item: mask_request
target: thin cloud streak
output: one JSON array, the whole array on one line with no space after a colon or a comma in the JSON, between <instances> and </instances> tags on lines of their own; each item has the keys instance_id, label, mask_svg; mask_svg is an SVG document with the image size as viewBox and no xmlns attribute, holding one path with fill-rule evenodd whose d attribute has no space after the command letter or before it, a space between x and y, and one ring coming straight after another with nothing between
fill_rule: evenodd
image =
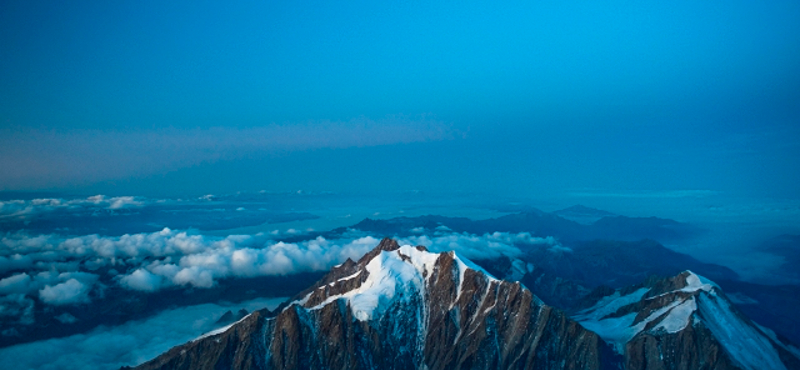
<instances>
[{"instance_id":1,"label":"thin cloud streak","mask_svg":"<svg viewBox=\"0 0 800 370\"><path fill-rule=\"evenodd\" d=\"M32 218L45 213L54 212L60 210L95 209L117 210L127 208L131 208L143 206L145 202L142 198L130 196L108 197L104 195L95 195L85 198L70 199L54 198L40 198L29 200L16 200L0 201L0 221L11 219L18 219L23 220Z\"/></svg>"},{"instance_id":2,"label":"thin cloud streak","mask_svg":"<svg viewBox=\"0 0 800 370\"><path fill-rule=\"evenodd\" d=\"M574 192L566 194L569 196L587 198L702 198L717 195L720 193L713 190L691 189L689 190L652 191L620 192Z\"/></svg>"},{"instance_id":3,"label":"thin cloud streak","mask_svg":"<svg viewBox=\"0 0 800 370\"><path fill-rule=\"evenodd\" d=\"M257 127L239 128L221 126L204 129L182 129L172 128L149 130L114 131L102 130L75 130L59 132L30 129L0 129L0 178L1 190L27 189L69 185L84 185L99 181L145 176L218 161L284 154L293 152L320 149L338 149L449 140L459 135L450 125L428 118L389 117L377 120L362 117L348 121L309 121L292 124L271 124Z\"/></svg>"}]
</instances>

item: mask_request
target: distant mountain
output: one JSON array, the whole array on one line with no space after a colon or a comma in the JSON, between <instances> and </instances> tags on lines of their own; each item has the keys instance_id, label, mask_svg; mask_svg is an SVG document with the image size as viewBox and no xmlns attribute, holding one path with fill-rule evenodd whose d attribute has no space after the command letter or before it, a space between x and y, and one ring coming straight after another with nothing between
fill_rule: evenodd
<instances>
[{"instance_id":1,"label":"distant mountain","mask_svg":"<svg viewBox=\"0 0 800 370\"><path fill-rule=\"evenodd\" d=\"M739 276L732 270L723 266L702 262L686 254L676 252L653 240L627 241L596 240L575 243L569 250L563 250L539 247L523 249L524 254L518 258L531 262L544 271L592 288L602 285L618 288L638 283L652 275L663 276L671 276L687 269L698 271L715 279L735 280Z\"/></svg>"},{"instance_id":2,"label":"distant mountain","mask_svg":"<svg viewBox=\"0 0 800 370\"><path fill-rule=\"evenodd\" d=\"M413 235L413 229L427 230L429 232L434 231L438 228L445 227L458 232L469 232L477 227L476 222L468 218L460 217L451 217L432 215L412 217L399 217L386 220L375 220L367 218L347 228L342 228L333 230L334 233L339 232L343 232L350 228L369 232L373 232L379 235Z\"/></svg>"},{"instance_id":3,"label":"distant mountain","mask_svg":"<svg viewBox=\"0 0 800 370\"><path fill-rule=\"evenodd\" d=\"M518 281L522 283L545 302L568 312L579 304L587 296L592 292L594 285L582 284L558 274L546 271L536 264L523 259L504 257L493 259L475 260L476 263L494 275L509 281Z\"/></svg>"},{"instance_id":4,"label":"distant mountain","mask_svg":"<svg viewBox=\"0 0 800 370\"><path fill-rule=\"evenodd\" d=\"M505 257L489 260L476 260L475 262L497 276L512 281L520 281L546 302L569 312L587 295L597 286L607 286L613 288L620 288L639 283L652 276L666 277L675 275L687 269L692 269L719 280L732 281L738 279L738 275L727 267L702 262L688 255L673 251L652 240L645 240L633 242L596 240L576 243L570 248L547 246L549 245L519 246L523 253L515 258Z\"/></svg>"},{"instance_id":5,"label":"distant mountain","mask_svg":"<svg viewBox=\"0 0 800 370\"><path fill-rule=\"evenodd\" d=\"M355 229L379 235L406 236L421 232L433 232L437 230L450 230L456 232L479 234L498 232L528 232L537 236L552 236L557 238L563 243L570 243L600 239L630 241L645 239L651 239L663 242L685 239L698 233L700 229L691 225L672 220L653 217L641 218L607 215L588 225L579 223L560 216L556 213L549 213L533 210L482 220L473 220L466 218L430 215L415 217L401 217L382 220L366 219L349 227L340 228L319 234L327 238L339 236L351 229Z\"/></svg>"},{"instance_id":6,"label":"distant mountain","mask_svg":"<svg viewBox=\"0 0 800 370\"><path fill-rule=\"evenodd\" d=\"M600 291L594 304L573 317L585 327L597 333L623 355L625 369L800 369L800 349L780 339L770 330L753 323L736 308L717 285L709 280L687 271L671 278L651 281L643 285L614 291Z\"/></svg>"},{"instance_id":7,"label":"distant mountain","mask_svg":"<svg viewBox=\"0 0 800 370\"><path fill-rule=\"evenodd\" d=\"M581 205L575 205L570 207L552 212L553 214L568 220L574 221L581 224L589 225L605 217L612 217L617 215L606 211L588 207Z\"/></svg>"},{"instance_id":8,"label":"distant mountain","mask_svg":"<svg viewBox=\"0 0 800 370\"><path fill-rule=\"evenodd\" d=\"M773 273L776 275L786 279L800 284L800 235L791 235L787 234L772 238L762 243L759 249L762 251L780 256L784 258L784 263Z\"/></svg>"},{"instance_id":9,"label":"distant mountain","mask_svg":"<svg viewBox=\"0 0 800 370\"><path fill-rule=\"evenodd\" d=\"M137 369L401 369L508 369L515 368L552 369L587 369L616 368L619 357L595 334L583 328L560 311L544 304L520 284L497 280L480 268L452 252L437 254L427 252L424 247L399 246L392 240L386 239L357 262L350 260L336 267L320 281L274 312L259 310L234 324L177 347L158 357L137 367Z\"/></svg>"}]
</instances>

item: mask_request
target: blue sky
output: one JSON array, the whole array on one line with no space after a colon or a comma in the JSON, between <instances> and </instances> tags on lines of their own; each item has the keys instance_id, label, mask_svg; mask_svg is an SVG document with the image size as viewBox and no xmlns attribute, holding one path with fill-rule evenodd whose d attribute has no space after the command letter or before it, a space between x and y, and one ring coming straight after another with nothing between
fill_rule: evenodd
<instances>
[{"instance_id":1,"label":"blue sky","mask_svg":"<svg viewBox=\"0 0 800 370\"><path fill-rule=\"evenodd\" d=\"M549 1L499 4L474 2L305 2L37 2L8 1L0 5L0 190L23 191L45 190L146 195L268 190L403 191L469 192L523 196L557 196L566 194L686 191L708 191L751 197L796 198L800 174L800 6L795 1L745 2L599 2Z\"/></svg>"}]
</instances>

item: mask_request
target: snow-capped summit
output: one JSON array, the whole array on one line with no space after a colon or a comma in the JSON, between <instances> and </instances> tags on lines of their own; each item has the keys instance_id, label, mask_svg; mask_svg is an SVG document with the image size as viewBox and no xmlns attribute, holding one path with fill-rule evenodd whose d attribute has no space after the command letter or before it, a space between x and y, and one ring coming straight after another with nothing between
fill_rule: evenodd
<instances>
[{"instance_id":1,"label":"snow-capped summit","mask_svg":"<svg viewBox=\"0 0 800 370\"><path fill-rule=\"evenodd\" d=\"M456 368L497 369L518 368L559 369L599 369L609 364L611 350L597 335L585 329L562 312L545 305L521 284L497 280L476 265L452 252L432 254L423 247L399 246L394 240L384 239L376 248L357 261L349 260L333 269L321 280L273 312L257 311L226 330L177 347L155 359L141 365L140 369L212 368L253 369L433 369Z\"/></svg>"},{"instance_id":2,"label":"snow-capped summit","mask_svg":"<svg viewBox=\"0 0 800 370\"><path fill-rule=\"evenodd\" d=\"M398 246L394 249L385 250L387 244L397 243L390 239L386 239L377 250L381 252L359 261L363 267L354 273L318 287L293 303L312 310L321 308L338 300L344 300L357 320L366 321L382 316L388 308L396 304L409 304L415 297L424 298L429 278L434 275L440 255L428 252L424 247ZM447 252L458 272L458 284L456 301L462 292L465 275L470 270L482 273L488 281L498 281L486 271L468 260L460 258L455 252ZM342 284L344 288L337 287ZM354 285L358 286L350 289Z\"/></svg>"},{"instance_id":3,"label":"snow-capped summit","mask_svg":"<svg viewBox=\"0 0 800 370\"><path fill-rule=\"evenodd\" d=\"M583 326L599 334L604 340L613 345L617 352L625 356L625 369L663 368L710 369L740 368L745 369L797 369L800 365L800 350L780 340L768 329L759 326L748 319L727 299L721 289L714 283L688 270L674 277L652 282L644 286L618 290L597 300L595 304L574 316Z\"/></svg>"}]
</instances>

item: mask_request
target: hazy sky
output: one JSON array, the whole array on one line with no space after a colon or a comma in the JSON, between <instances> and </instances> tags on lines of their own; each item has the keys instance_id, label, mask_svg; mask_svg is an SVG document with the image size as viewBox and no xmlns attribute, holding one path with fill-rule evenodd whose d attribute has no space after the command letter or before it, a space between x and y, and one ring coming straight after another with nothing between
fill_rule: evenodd
<instances>
[{"instance_id":1,"label":"hazy sky","mask_svg":"<svg viewBox=\"0 0 800 370\"><path fill-rule=\"evenodd\" d=\"M141 195L269 190L486 192L506 195L621 194L648 192L703 191L754 197L798 198L800 166L800 5L797 1L619 2L529 1L506 4L432 1L388 4L384 2L148 2L49 2L2 1L0 12L0 190L49 190Z\"/></svg>"}]
</instances>

